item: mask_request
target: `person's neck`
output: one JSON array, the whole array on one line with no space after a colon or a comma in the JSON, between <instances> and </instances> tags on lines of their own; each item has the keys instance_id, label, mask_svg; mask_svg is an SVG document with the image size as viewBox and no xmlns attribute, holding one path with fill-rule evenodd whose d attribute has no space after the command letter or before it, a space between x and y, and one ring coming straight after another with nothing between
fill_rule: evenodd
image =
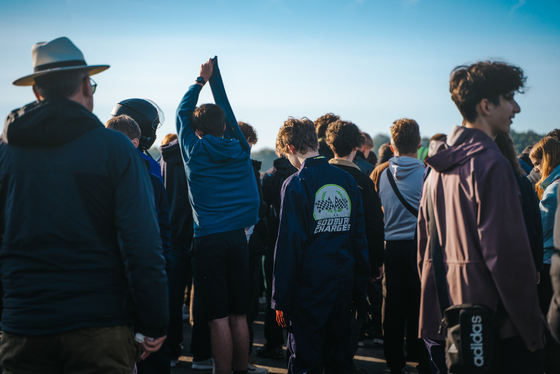
<instances>
[{"instance_id":1,"label":"person's neck","mask_svg":"<svg viewBox=\"0 0 560 374\"><path fill-rule=\"evenodd\" d=\"M465 122L463 126L467 128L477 129L482 131L483 132L487 135L494 141L497 135L493 133L488 123L480 118L480 116L473 122L465 121Z\"/></svg>"},{"instance_id":2,"label":"person's neck","mask_svg":"<svg viewBox=\"0 0 560 374\"><path fill-rule=\"evenodd\" d=\"M397 152L395 152L394 155L396 157L410 157L415 159L417 158L417 154L416 152L407 154L401 154Z\"/></svg>"},{"instance_id":3,"label":"person's neck","mask_svg":"<svg viewBox=\"0 0 560 374\"><path fill-rule=\"evenodd\" d=\"M305 154L297 155L298 158L301 164L307 159L319 156L319 155L318 151L310 151L312 152L308 152Z\"/></svg>"}]
</instances>

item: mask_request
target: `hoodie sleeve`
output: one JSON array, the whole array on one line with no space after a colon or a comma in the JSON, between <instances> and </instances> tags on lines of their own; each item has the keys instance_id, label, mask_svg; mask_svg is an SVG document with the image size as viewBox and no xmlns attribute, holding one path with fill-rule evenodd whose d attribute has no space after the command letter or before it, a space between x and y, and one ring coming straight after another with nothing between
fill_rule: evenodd
<instances>
[{"instance_id":1,"label":"hoodie sleeve","mask_svg":"<svg viewBox=\"0 0 560 374\"><path fill-rule=\"evenodd\" d=\"M301 260L303 252L303 246L308 237L307 233L309 204L304 193L299 189L294 188L291 184L289 179L285 182L281 192L282 200L280 212L280 219L278 235L274 256L274 263L271 308L277 310L286 311L290 311L292 306L292 301L296 280L296 271Z\"/></svg>"},{"instance_id":2,"label":"hoodie sleeve","mask_svg":"<svg viewBox=\"0 0 560 374\"><path fill-rule=\"evenodd\" d=\"M226 94L224 85L218 65L217 57L214 57L214 62L213 73L209 80L210 85L216 105L220 106L225 113L226 123L226 128L224 132L224 137L230 139L236 139L240 142L243 149L247 154L250 154L250 147L247 141L243 135L240 129Z\"/></svg>"},{"instance_id":3,"label":"hoodie sleeve","mask_svg":"<svg viewBox=\"0 0 560 374\"><path fill-rule=\"evenodd\" d=\"M475 193L477 198L478 214L478 232L482 255L495 283L496 288L508 314L524 342L530 350L534 350L542 346L544 335L544 320L538 306L536 287L536 271L534 266L527 266L533 262L526 230L523 222L519 190L511 187L517 184L512 170L506 159L502 157L488 165L480 164L474 165L474 170L481 170L475 176Z\"/></svg>"},{"instance_id":4,"label":"hoodie sleeve","mask_svg":"<svg viewBox=\"0 0 560 374\"><path fill-rule=\"evenodd\" d=\"M198 84L193 84L183 97L177 111L176 125L179 142L185 162L187 162L189 158L191 149L199 139L192 128L192 115L196 107L202 86Z\"/></svg>"},{"instance_id":5,"label":"hoodie sleeve","mask_svg":"<svg viewBox=\"0 0 560 374\"><path fill-rule=\"evenodd\" d=\"M112 181L114 188L115 214L115 221L118 232L119 242L125 268L125 272L129 282L129 291L135 307L135 330L149 337L160 337L166 334L169 314L168 309L167 283L165 271L165 261L162 254L162 245L158 225L152 186L143 160L137 153L129 141L125 144L118 144L112 147L117 153L114 159L119 161L113 164Z\"/></svg>"}]
</instances>

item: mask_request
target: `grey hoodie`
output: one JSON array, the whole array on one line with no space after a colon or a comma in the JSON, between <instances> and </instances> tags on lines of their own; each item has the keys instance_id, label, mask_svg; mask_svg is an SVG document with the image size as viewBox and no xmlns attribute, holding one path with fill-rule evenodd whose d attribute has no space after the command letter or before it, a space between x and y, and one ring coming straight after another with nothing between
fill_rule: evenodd
<instances>
[{"instance_id":1,"label":"grey hoodie","mask_svg":"<svg viewBox=\"0 0 560 374\"><path fill-rule=\"evenodd\" d=\"M384 210L385 224L385 240L414 240L417 218L404 207L393 190L388 179L386 170L382 172L379 183L379 195ZM395 157L389 160L390 165L388 169L392 174L396 184L400 192L409 204L416 208L419 206L422 192L423 175L425 168L424 163L420 160L410 157Z\"/></svg>"}]
</instances>

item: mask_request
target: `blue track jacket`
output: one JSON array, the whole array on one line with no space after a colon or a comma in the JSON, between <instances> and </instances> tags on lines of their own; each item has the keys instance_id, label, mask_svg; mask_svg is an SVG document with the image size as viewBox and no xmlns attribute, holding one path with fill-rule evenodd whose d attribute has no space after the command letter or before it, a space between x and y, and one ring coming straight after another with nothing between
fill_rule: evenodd
<instances>
[{"instance_id":1,"label":"blue track jacket","mask_svg":"<svg viewBox=\"0 0 560 374\"><path fill-rule=\"evenodd\" d=\"M349 296L340 292L353 282L353 298L361 298L365 293L370 272L368 261L368 247L365 233L362 200L359 190L352 176L339 168L330 165L324 156L306 159L299 170L285 181L281 192L282 200L279 231L275 251L272 308L283 311L290 311L294 308L302 310L313 311L314 320L319 321L327 319L337 298Z\"/></svg>"}]
</instances>

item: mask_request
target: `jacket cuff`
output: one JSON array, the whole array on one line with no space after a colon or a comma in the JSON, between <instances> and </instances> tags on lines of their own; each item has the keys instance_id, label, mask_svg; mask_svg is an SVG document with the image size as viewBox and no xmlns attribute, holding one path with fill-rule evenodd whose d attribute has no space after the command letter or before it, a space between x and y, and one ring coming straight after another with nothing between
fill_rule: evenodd
<instances>
[{"instance_id":1,"label":"jacket cuff","mask_svg":"<svg viewBox=\"0 0 560 374\"><path fill-rule=\"evenodd\" d=\"M139 332L147 337L153 338L157 338L168 335L167 334L167 330L168 330L167 326L149 326L135 325L135 332Z\"/></svg>"}]
</instances>

